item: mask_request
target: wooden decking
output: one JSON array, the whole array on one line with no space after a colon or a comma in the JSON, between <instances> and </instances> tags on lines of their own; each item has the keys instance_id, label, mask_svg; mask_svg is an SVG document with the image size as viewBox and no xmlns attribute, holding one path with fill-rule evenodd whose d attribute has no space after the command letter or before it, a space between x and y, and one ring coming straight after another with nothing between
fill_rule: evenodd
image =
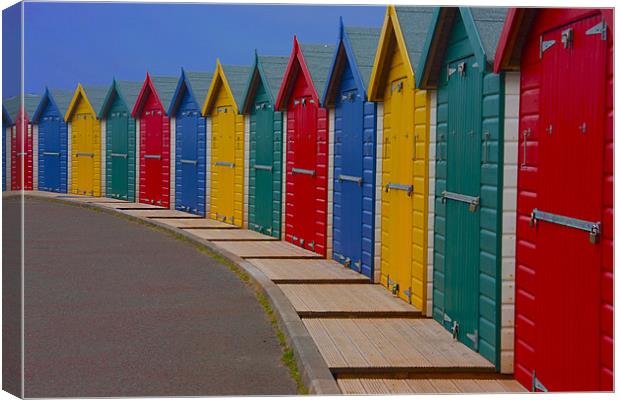
<instances>
[{"instance_id":1,"label":"wooden decking","mask_svg":"<svg viewBox=\"0 0 620 400\"><path fill-rule=\"evenodd\" d=\"M56 194L55 198L64 200L68 200L80 202L90 203L94 203L98 205L104 205L106 206L112 204L126 204L124 205L134 204L123 200L114 199L102 197L93 197L76 195L68 194Z\"/></svg>"},{"instance_id":2,"label":"wooden decking","mask_svg":"<svg viewBox=\"0 0 620 400\"><path fill-rule=\"evenodd\" d=\"M357 284L285 284L279 286L291 302L300 317L305 318L414 318L422 316L420 310L400 300L379 285Z\"/></svg>"},{"instance_id":3,"label":"wooden decking","mask_svg":"<svg viewBox=\"0 0 620 400\"><path fill-rule=\"evenodd\" d=\"M243 229L186 229L190 232L203 239L213 241L276 241L276 238L258 233L254 231Z\"/></svg>"},{"instance_id":4,"label":"wooden decking","mask_svg":"<svg viewBox=\"0 0 620 400\"><path fill-rule=\"evenodd\" d=\"M120 203L110 203L106 202L102 203L100 202L95 203L95 204L110 208L121 210L149 210L154 209L161 210L165 210L165 208L158 206L149 204L135 203L126 203L128 202Z\"/></svg>"},{"instance_id":5,"label":"wooden decking","mask_svg":"<svg viewBox=\"0 0 620 400\"><path fill-rule=\"evenodd\" d=\"M298 259L248 259L248 261L257 267L268 277L277 284L319 284L342 283L369 283L370 279L347 268L346 268L334 261L322 259L318 260Z\"/></svg>"},{"instance_id":6,"label":"wooden decking","mask_svg":"<svg viewBox=\"0 0 620 400\"><path fill-rule=\"evenodd\" d=\"M462 372L494 372L494 366L488 361L459 342L452 339L450 333L433 320L429 319L304 319L305 324L332 372L337 375L341 373L429 373Z\"/></svg>"},{"instance_id":7,"label":"wooden decking","mask_svg":"<svg viewBox=\"0 0 620 400\"><path fill-rule=\"evenodd\" d=\"M281 241L233 241L231 242L222 242L218 243L219 247L232 253L242 258L277 258L282 259L291 258L295 259L304 258L321 258L321 256L287 242Z\"/></svg>"},{"instance_id":8,"label":"wooden decking","mask_svg":"<svg viewBox=\"0 0 620 400\"><path fill-rule=\"evenodd\" d=\"M199 229L238 229L238 227L234 225L227 224L223 222L211 219L201 218L152 218L152 220L158 222L171 226L171 227L184 229L193 232Z\"/></svg>"},{"instance_id":9,"label":"wooden decking","mask_svg":"<svg viewBox=\"0 0 620 400\"><path fill-rule=\"evenodd\" d=\"M203 218L200 216L183 212L177 210L163 209L121 209L122 212L129 215L141 217L146 218L181 218Z\"/></svg>"},{"instance_id":10,"label":"wooden decking","mask_svg":"<svg viewBox=\"0 0 620 400\"><path fill-rule=\"evenodd\" d=\"M369 395L392 394L416 394L433 393L437 394L448 393L510 393L525 392L525 390L517 381L510 379L469 379L465 378L447 379L399 379L365 378L360 379L352 378L344 378L337 381L340 388L344 394L352 395L363 394Z\"/></svg>"}]
</instances>

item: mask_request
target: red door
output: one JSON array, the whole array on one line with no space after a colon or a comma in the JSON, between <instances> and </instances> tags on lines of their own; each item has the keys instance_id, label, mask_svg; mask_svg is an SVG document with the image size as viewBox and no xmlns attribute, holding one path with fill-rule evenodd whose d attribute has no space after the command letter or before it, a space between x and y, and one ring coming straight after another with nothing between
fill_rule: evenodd
<instances>
[{"instance_id":1,"label":"red door","mask_svg":"<svg viewBox=\"0 0 620 400\"><path fill-rule=\"evenodd\" d=\"M599 224L603 219L603 157L605 126L605 76L607 43L596 30L602 16L598 15L572 23L542 35L542 55L540 120L538 131L538 195L535 201L532 219L536 245L535 300L535 335L534 372L539 383L550 391L572 391L599 390L601 277L602 249L599 232L608 228Z\"/></svg>"},{"instance_id":2,"label":"red door","mask_svg":"<svg viewBox=\"0 0 620 400\"><path fill-rule=\"evenodd\" d=\"M164 188L163 164L164 160L163 141L164 136L163 133L164 118L163 113L160 109L152 108L148 108L144 110L143 117L140 122L141 142L140 152L141 154L141 169L140 202L168 207L164 200Z\"/></svg>"},{"instance_id":3,"label":"red door","mask_svg":"<svg viewBox=\"0 0 620 400\"><path fill-rule=\"evenodd\" d=\"M288 106L287 171L287 207L286 240L309 250L325 255L326 249L326 233L327 137L327 132L326 110L319 107L314 98L301 90L292 96Z\"/></svg>"},{"instance_id":4,"label":"red door","mask_svg":"<svg viewBox=\"0 0 620 400\"><path fill-rule=\"evenodd\" d=\"M11 190L33 190L33 142L32 138L33 134L32 127L27 118L23 118L21 112L18 116L16 125L11 128Z\"/></svg>"}]
</instances>

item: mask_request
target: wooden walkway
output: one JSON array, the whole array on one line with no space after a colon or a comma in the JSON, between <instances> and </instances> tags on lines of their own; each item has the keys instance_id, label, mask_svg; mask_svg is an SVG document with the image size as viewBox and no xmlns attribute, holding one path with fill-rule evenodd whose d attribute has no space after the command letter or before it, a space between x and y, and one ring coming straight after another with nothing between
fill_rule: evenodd
<instances>
[{"instance_id":1,"label":"wooden walkway","mask_svg":"<svg viewBox=\"0 0 620 400\"><path fill-rule=\"evenodd\" d=\"M452 339L451 334L432 319L304 319L304 323L320 350L329 367L335 375L342 374L430 373L462 372L494 373L494 367L491 363L459 342Z\"/></svg>"},{"instance_id":2,"label":"wooden walkway","mask_svg":"<svg viewBox=\"0 0 620 400\"><path fill-rule=\"evenodd\" d=\"M343 393L349 395L413 394L419 394L432 393L436 394L459 393L510 393L525 392L524 388L514 380L510 379L469 379L465 378L445 379L399 379L365 378L360 379L352 378L344 378L337 381L340 388Z\"/></svg>"},{"instance_id":3,"label":"wooden walkway","mask_svg":"<svg viewBox=\"0 0 620 400\"><path fill-rule=\"evenodd\" d=\"M423 317L418 309L394 296L382 286L371 284L368 278L331 260L322 259L319 255L289 243L221 222L178 211L163 209L155 205L129 203L112 199L71 196L71 200L90 202L128 214L151 219L160 223L184 230L213 243L220 248L245 259L259 269L281 289L299 315L344 394L487 393L523 392L524 388L510 377L499 375L492 364L477 353L452 338L451 334L434 320Z\"/></svg>"},{"instance_id":4,"label":"wooden walkway","mask_svg":"<svg viewBox=\"0 0 620 400\"><path fill-rule=\"evenodd\" d=\"M290 243L282 241L230 241L217 243L219 247L232 253L242 258L270 258L285 259L290 258L294 259L305 258L322 258L317 254L301 248Z\"/></svg>"},{"instance_id":5,"label":"wooden walkway","mask_svg":"<svg viewBox=\"0 0 620 400\"><path fill-rule=\"evenodd\" d=\"M291 302L300 317L305 318L409 318L421 317L421 312L412 306L400 300L379 285L359 284L285 284L279 286Z\"/></svg>"},{"instance_id":6,"label":"wooden walkway","mask_svg":"<svg viewBox=\"0 0 620 400\"><path fill-rule=\"evenodd\" d=\"M117 202L108 203L104 202L94 202L94 204L99 205L110 208L121 210L151 210L149 209L165 210L162 207L148 204L137 203Z\"/></svg>"},{"instance_id":7,"label":"wooden walkway","mask_svg":"<svg viewBox=\"0 0 620 400\"><path fill-rule=\"evenodd\" d=\"M193 218L197 219L202 217L198 215L192 214L187 213L175 210L163 209L122 209L118 210L126 214L139 217L148 218L188 218L188 219Z\"/></svg>"},{"instance_id":8,"label":"wooden walkway","mask_svg":"<svg viewBox=\"0 0 620 400\"><path fill-rule=\"evenodd\" d=\"M273 237L261 234L260 233L244 229L187 229L189 231L203 239L213 241L277 241L278 239Z\"/></svg>"},{"instance_id":9,"label":"wooden walkway","mask_svg":"<svg viewBox=\"0 0 620 400\"><path fill-rule=\"evenodd\" d=\"M370 283L370 279L363 275L355 272L334 261L322 259L317 260L311 259L249 259L247 260L261 270L269 279L278 284L311 284L352 283Z\"/></svg>"},{"instance_id":10,"label":"wooden walkway","mask_svg":"<svg viewBox=\"0 0 620 400\"><path fill-rule=\"evenodd\" d=\"M184 229L192 233L196 230L203 229L238 229L238 227L234 225L227 224L223 222L211 219L199 218L152 218L152 220L161 223L171 226L171 227Z\"/></svg>"}]
</instances>

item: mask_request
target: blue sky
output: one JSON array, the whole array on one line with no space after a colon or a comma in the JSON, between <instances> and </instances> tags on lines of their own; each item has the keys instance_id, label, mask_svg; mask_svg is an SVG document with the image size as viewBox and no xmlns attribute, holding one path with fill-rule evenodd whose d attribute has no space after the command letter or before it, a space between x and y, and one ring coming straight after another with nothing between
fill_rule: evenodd
<instances>
[{"instance_id":1,"label":"blue sky","mask_svg":"<svg viewBox=\"0 0 620 400\"><path fill-rule=\"evenodd\" d=\"M289 56L294 33L304 43L335 43L338 33L338 17L343 16L346 25L381 27L385 8L377 6L296 6L258 5L89 3L25 3L24 15L25 31L25 92L40 92L46 87L73 89L78 82L89 84L109 84L113 76L122 79L143 80L147 69L151 74L178 76L181 66L191 71L208 71L214 69L216 57L229 64L251 64L255 47L261 54ZM18 90L17 84L8 79L3 75L3 96L14 95ZM4 25L14 26L16 21L9 21L6 10L3 16ZM5 44L9 37L4 33Z\"/></svg>"}]
</instances>

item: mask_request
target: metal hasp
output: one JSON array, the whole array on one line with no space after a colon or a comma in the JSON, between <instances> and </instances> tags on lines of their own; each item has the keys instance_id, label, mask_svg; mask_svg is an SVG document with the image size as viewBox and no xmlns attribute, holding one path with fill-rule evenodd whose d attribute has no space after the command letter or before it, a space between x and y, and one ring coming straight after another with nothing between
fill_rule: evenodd
<instances>
[{"instance_id":1,"label":"metal hasp","mask_svg":"<svg viewBox=\"0 0 620 400\"><path fill-rule=\"evenodd\" d=\"M43 152L43 155L48 156L60 156L60 153L58 152Z\"/></svg>"},{"instance_id":2,"label":"metal hasp","mask_svg":"<svg viewBox=\"0 0 620 400\"><path fill-rule=\"evenodd\" d=\"M146 159L161 159L161 155L153 155L145 154L143 157Z\"/></svg>"},{"instance_id":3,"label":"metal hasp","mask_svg":"<svg viewBox=\"0 0 620 400\"><path fill-rule=\"evenodd\" d=\"M215 166L221 166L233 168L235 164L231 162L225 162L219 161L215 163Z\"/></svg>"},{"instance_id":4,"label":"metal hasp","mask_svg":"<svg viewBox=\"0 0 620 400\"><path fill-rule=\"evenodd\" d=\"M197 164L197 160L190 160L182 159L179 161L183 164L191 164L195 165Z\"/></svg>"},{"instance_id":5,"label":"metal hasp","mask_svg":"<svg viewBox=\"0 0 620 400\"><path fill-rule=\"evenodd\" d=\"M255 164L254 167L255 169L259 170L272 171L273 169L273 167L271 166Z\"/></svg>"},{"instance_id":6,"label":"metal hasp","mask_svg":"<svg viewBox=\"0 0 620 400\"><path fill-rule=\"evenodd\" d=\"M534 370L533 369L532 376L532 392L536 392L539 391L544 392L548 392L548 390L538 379L536 375L536 371Z\"/></svg>"},{"instance_id":7,"label":"metal hasp","mask_svg":"<svg viewBox=\"0 0 620 400\"><path fill-rule=\"evenodd\" d=\"M462 202L469 204L469 212L475 212L480 204L480 197L471 196L453 192L443 191L441 195L442 197L442 202L445 202L447 199Z\"/></svg>"},{"instance_id":8,"label":"metal hasp","mask_svg":"<svg viewBox=\"0 0 620 400\"><path fill-rule=\"evenodd\" d=\"M315 170L304 169L300 168L292 168L292 173L295 174L295 173L300 174L309 175L313 176L316 174Z\"/></svg>"},{"instance_id":9,"label":"metal hasp","mask_svg":"<svg viewBox=\"0 0 620 400\"><path fill-rule=\"evenodd\" d=\"M347 181L357 183L358 185L362 185L363 179L362 177L351 176L347 175L339 175L338 178L339 181Z\"/></svg>"},{"instance_id":10,"label":"metal hasp","mask_svg":"<svg viewBox=\"0 0 620 400\"><path fill-rule=\"evenodd\" d=\"M574 218L541 211L537 209L534 209L531 214L530 226L533 226L539 220L564 226L588 232L590 241L593 244L598 243L600 238L601 223L582 220Z\"/></svg>"},{"instance_id":11,"label":"metal hasp","mask_svg":"<svg viewBox=\"0 0 620 400\"><path fill-rule=\"evenodd\" d=\"M573 28L569 28L562 31L561 38L564 48L571 48L573 43L573 40L574 32Z\"/></svg>"},{"instance_id":12,"label":"metal hasp","mask_svg":"<svg viewBox=\"0 0 620 400\"><path fill-rule=\"evenodd\" d=\"M94 153L84 153L78 152L77 154L76 152L76 157L94 157ZM23 153L24 155L27 153Z\"/></svg>"},{"instance_id":13,"label":"metal hasp","mask_svg":"<svg viewBox=\"0 0 620 400\"><path fill-rule=\"evenodd\" d=\"M128 157L126 153L111 153L110 156L116 158L122 158L126 159Z\"/></svg>"},{"instance_id":14,"label":"metal hasp","mask_svg":"<svg viewBox=\"0 0 620 400\"><path fill-rule=\"evenodd\" d=\"M385 190L387 193L391 189L397 190L406 191L408 196L412 196L411 195L413 191L413 185L407 185L391 183L387 183L386 186Z\"/></svg>"}]
</instances>

